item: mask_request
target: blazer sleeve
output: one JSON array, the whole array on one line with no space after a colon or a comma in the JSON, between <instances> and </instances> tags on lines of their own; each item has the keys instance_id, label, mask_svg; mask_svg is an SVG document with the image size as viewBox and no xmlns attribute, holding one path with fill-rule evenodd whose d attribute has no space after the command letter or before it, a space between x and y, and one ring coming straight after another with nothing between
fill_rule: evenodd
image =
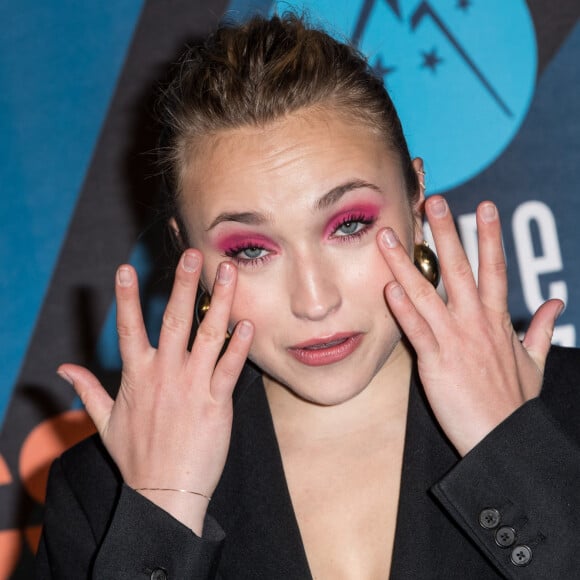
<instances>
[{"instance_id":1,"label":"blazer sleeve","mask_svg":"<svg viewBox=\"0 0 580 580\"><path fill-rule=\"evenodd\" d=\"M495 429L431 489L433 493L459 527L473 540L504 577L511 579L565 579L577 577L580 570L580 448L578 441L568 435L550 413L542 400L537 398L526 403Z\"/></svg>"},{"instance_id":2,"label":"blazer sleeve","mask_svg":"<svg viewBox=\"0 0 580 580\"><path fill-rule=\"evenodd\" d=\"M52 467L48 487L43 532L36 562L36 579L80 580L86 578L114 580L119 579L208 579L216 577L216 570L224 535L217 523L209 515L205 520L203 538L197 537L192 531L163 510L122 483L113 506L108 510L106 493L99 512L92 509L96 503L79 495L69 480L60 459Z\"/></svg>"}]
</instances>

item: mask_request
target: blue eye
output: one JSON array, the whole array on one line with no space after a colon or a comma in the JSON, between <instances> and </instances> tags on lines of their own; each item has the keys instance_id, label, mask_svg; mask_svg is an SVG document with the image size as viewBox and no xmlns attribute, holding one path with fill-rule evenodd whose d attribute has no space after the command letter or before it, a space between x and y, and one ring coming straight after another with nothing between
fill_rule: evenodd
<instances>
[{"instance_id":1,"label":"blue eye","mask_svg":"<svg viewBox=\"0 0 580 580\"><path fill-rule=\"evenodd\" d=\"M346 241L353 240L367 233L376 221L376 216L368 216L363 214L357 215L354 214L346 216L344 220L337 225L333 233L333 237L343 239L340 241Z\"/></svg>"},{"instance_id":2,"label":"blue eye","mask_svg":"<svg viewBox=\"0 0 580 580\"><path fill-rule=\"evenodd\" d=\"M367 224L361 221L355 220L350 220L342 223L336 230L335 234L344 235L352 235L357 233L363 229Z\"/></svg>"},{"instance_id":3,"label":"blue eye","mask_svg":"<svg viewBox=\"0 0 580 580\"><path fill-rule=\"evenodd\" d=\"M266 250L262 248L258 247L248 247L239 251L238 256L243 259L252 260L258 259L266 255Z\"/></svg>"},{"instance_id":4,"label":"blue eye","mask_svg":"<svg viewBox=\"0 0 580 580\"><path fill-rule=\"evenodd\" d=\"M233 259L237 263L243 266L256 266L266 261L271 257L272 251L262 247L250 245L252 246L241 246L230 249L225 252L226 257Z\"/></svg>"}]
</instances>

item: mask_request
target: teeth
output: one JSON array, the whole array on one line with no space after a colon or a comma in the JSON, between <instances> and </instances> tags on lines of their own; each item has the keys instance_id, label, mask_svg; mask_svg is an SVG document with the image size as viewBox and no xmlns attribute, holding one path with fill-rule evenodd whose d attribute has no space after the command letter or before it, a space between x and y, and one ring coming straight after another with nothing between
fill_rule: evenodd
<instances>
[{"instance_id":1,"label":"teeth","mask_svg":"<svg viewBox=\"0 0 580 580\"><path fill-rule=\"evenodd\" d=\"M339 340L332 341L328 343L326 343L315 345L310 346L305 348L307 350L319 350L332 347L342 343L347 339L337 339Z\"/></svg>"}]
</instances>

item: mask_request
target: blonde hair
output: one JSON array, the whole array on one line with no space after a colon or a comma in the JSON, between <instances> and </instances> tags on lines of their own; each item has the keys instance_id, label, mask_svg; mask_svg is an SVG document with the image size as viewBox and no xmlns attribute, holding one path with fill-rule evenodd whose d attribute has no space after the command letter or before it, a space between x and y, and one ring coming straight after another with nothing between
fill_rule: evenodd
<instances>
[{"instance_id":1,"label":"blonde hair","mask_svg":"<svg viewBox=\"0 0 580 580\"><path fill-rule=\"evenodd\" d=\"M373 71L364 57L354 48L338 41L323 31L309 26L304 19L292 14L270 18L256 17L241 25L223 25L201 45L189 47L177 62L173 77L163 92L159 109L163 128L160 158L170 214L178 218L177 203L181 185L181 176L187 160L201 139L227 129L264 125L300 109L317 106L333 106L339 113L364 123L382 136L387 144L399 157L409 198L414 199L418 192L418 182L398 115L381 79Z\"/></svg>"}]
</instances>

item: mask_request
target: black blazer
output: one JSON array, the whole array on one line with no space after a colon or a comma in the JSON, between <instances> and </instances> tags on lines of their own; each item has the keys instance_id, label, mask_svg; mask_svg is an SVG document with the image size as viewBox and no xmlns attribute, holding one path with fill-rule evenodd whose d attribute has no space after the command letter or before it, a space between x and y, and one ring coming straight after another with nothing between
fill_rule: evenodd
<instances>
[{"instance_id":1,"label":"black blazer","mask_svg":"<svg viewBox=\"0 0 580 580\"><path fill-rule=\"evenodd\" d=\"M465 457L460 459L435 422L416 376L412 378L397 524L391 574L392 579L468 579L507 578L565 580L580 578L580 350L552 348L541 395L520 408ZM96 436L71 449L54 463L49 480L44 529L37 560L37 578L75 579L188 578L299 580L311 577L284 475L271 417L260 376L248 366L236 387L232 439L225 470L212 499L202 539L162 510L123 484L117 469Z\"/></svg>"}]
</instances>

